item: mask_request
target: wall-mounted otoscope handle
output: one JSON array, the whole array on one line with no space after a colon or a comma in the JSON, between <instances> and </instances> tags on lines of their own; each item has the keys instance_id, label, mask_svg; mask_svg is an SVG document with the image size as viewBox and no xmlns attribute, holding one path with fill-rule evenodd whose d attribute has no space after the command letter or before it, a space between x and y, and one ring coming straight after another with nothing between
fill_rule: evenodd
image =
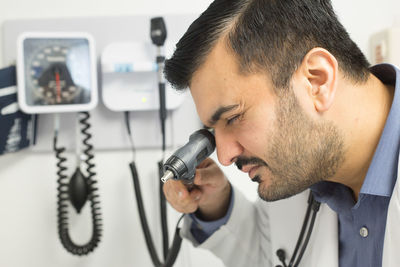
<instances>
[{"instance_id":1,"label":"wall-mounted otoscope handle","mask_svg":"<svg viewBox=\"0 0 400 267\"><path fill-rule=\"evenodd\" d=\"M162 48L164 45L167 36L167 32L163 17L156 17L151 19L150 36L153 44L157 46L157 54L156 61L158 68L158 76L159 98L159 103L160 107L159 110L160 116L162 137L163 139L162 146L162 150L165 151L165 123L167 115L166 104L165 79L163 73L165 57L163 53Z\"/></svg>"}]
</instances>

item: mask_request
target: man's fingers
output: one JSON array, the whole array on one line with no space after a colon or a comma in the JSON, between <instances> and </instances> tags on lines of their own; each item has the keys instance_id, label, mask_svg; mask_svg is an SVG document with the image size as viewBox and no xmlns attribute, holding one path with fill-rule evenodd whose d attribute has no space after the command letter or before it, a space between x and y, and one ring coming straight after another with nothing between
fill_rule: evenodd
<instances>
[{"instance_id":1,"label":"man's fingers","mask_svg":"<svg viewBox=\"0 0 400 267\"><path fill-rule=\"evenodd\" d=\"M202 194L201 190L200 190L196 188L194 189L190 192L190 197L192 201L197 202L201 199Z\"/></svg>"},{"instance_id":2,"label":"man's fingers","mask_svg":"<svg viewBox=\"0 0 400 267\"><path fill-rule=\"evenodd\" d=\"M225 207L230 194L230 185L222 171L214 161L208 158L207 157L196 169L194 180L194 186L192 186L190 192L188 189L182 182L171 179L165 183L163 188L166 198L172 207L179 212L184 213L193 213L199 210L205 218L219 218L226 213Z\"/></svg>"},{"instance_id":3,"label":"man's fingers","mask_svg":"<svg viewBox=\"0 0 400 267\"><path fill-rule=\"evenodd\" d=\"M209 160L211 161L208 161L204 164L202 168L197 168L196 171L194 182L197 185L205 185L209 184L211 185L220 183L224 178L224 174L223 173L215 162L210 159Z\"/></svg>"},{"instance_id":4,"label":"man's fingers","mask_svg":"<svg viewBox=\"0 0 400 267\"><path fill-rule=\"evenodd\" d=\"M201 196L201 191L197 189L193 189L190 193L185 186L179 181L169 180L164 184L163 188L166 198L173 208L182 213L192 213L196 211L198 207L198 203Z\"/></svg>"},{"instance_id":5,"label":"man's fingers","mask_svg":"<svg viewBox=\"0 0 400 267\"><path fill-rule=\"evenodd\" d=\"M173 180L169 180L164 184L163 189L165 195L168 200L177 200L182 197L183 197L188 194L186 187L179 181Z\"/></svg>"},{"instance_id":6,"label":"man's fingers","mask_svg":"<svg viewBox=\"0 0 400 267\"><path fill-rule=\"evenodd\" d=\"M205 168L212 164L216 164L215 163L211 158L207 158L201 162L197 167L197 169Z\"/></svg>"},{"instance_id":7,"label":"man's fingers","mask_svg":"<svg viewBox=\"0 0 400 267\"><path fill-rule=\"evenodd\" d=\"M198 204L201 198L201 191L197 189L194 189L186 195L180 198L180 199L176 204L176 210L182 213L191 213L195 212L198 208Z\"/></svg>"}]
</instances>

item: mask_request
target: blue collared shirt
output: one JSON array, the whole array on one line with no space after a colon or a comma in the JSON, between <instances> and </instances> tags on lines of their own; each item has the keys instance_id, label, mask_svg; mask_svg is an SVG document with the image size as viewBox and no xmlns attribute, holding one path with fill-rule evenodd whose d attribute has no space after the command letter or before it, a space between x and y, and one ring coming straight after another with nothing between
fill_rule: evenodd
<instances>
[{"instance_id":1,"label":"blue collared shirt","mask_svg":"<svg viewBox=\"0 0 400 267\"><path fill-rule=\"evenodd\" d=\"M400 78L400 71L391 65L381 64L371 68L371 72L384 83L395 86L395 93L392 105L384 129L360 192L358 202L354 201L351 189L341 184L330 182L323 182L313 185L311 189L316 199L321 202L326 204L338 214L339 222L339 267L378 267L382 266L383 243L388 206L397 176L398 157L400 141ZM200 244L205 240L221 226L228 221L233 205L233 199L231 195L231 202L226 216L217 221L209 222L202 221L192 214L193 222L191 229L193 235Z\"/></svg>"},{"instance_id":2,"label":"blue collared shirt","mask_svg":"<svg viewBox=\"0 0 400 267\"><path fill-rule=\"evenodd\" d=\"M384 83L395 86L395 93L391 108L383 131L360 192L357 203L353 198L353 193L349 188L341 184L330 182L322 182L311 187L315 197L319 201L325 203L338 214L339 222L339 266L344 267L350 266L355 267L378 267L382 266L383 245L388 207L390 199L397 178L398 159L400 140L400 91L399 70L388 64L384 64L371 67L371 72Z\"/></svg>"}]
</instances>

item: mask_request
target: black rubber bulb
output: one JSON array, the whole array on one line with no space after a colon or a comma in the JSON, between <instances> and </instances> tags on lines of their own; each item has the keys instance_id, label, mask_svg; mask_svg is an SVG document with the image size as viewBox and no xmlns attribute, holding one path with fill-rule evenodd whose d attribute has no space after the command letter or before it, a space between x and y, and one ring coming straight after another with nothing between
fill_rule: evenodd
<instances>
[{"instance_id":1,"label":"black rubber bulb","mask_svg":"<svg viewBox=\"0 0 400 267\"><path fill-rule=\"evenodd\" d=\"M69 193L69 197L72 204L76 210L79 214L86 201L88 197L89 191L89 187L87 181L85 177L82 173L79 167L77 167L75 171L70 180L68 189Z\"/></svg>"}]
</instances>

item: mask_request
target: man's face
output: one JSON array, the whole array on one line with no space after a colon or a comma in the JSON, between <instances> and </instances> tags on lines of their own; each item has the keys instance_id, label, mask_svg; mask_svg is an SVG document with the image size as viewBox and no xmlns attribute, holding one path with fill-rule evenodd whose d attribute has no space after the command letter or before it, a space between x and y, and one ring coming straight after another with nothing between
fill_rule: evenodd
<instances>
[{"instance_id":1,"label":"man's face","mask_svg":"<svg viewBox=\"0 0 400 267\"><path fill-rule=\"evenodd\" d=\"M281 89L280 93L275 93L274 88L265 73L250 74L246 75L240 74L236 60L228 51L223 42L219 42L208 56L203 64L194 74L190 86L192 95L199 115L204 125L214 128L216 141L218 159L220 163L227 166L234 163L243 171L249 173L249 177L254 181L259 183L258 192L261 198L268 201L272 201L289 197L302 191L315 183L329 178L334 175L344 158L343 139L336 127L331 123L324 121L314 121L304 112L291 88Z\"/></svg>"}]
</instances>

